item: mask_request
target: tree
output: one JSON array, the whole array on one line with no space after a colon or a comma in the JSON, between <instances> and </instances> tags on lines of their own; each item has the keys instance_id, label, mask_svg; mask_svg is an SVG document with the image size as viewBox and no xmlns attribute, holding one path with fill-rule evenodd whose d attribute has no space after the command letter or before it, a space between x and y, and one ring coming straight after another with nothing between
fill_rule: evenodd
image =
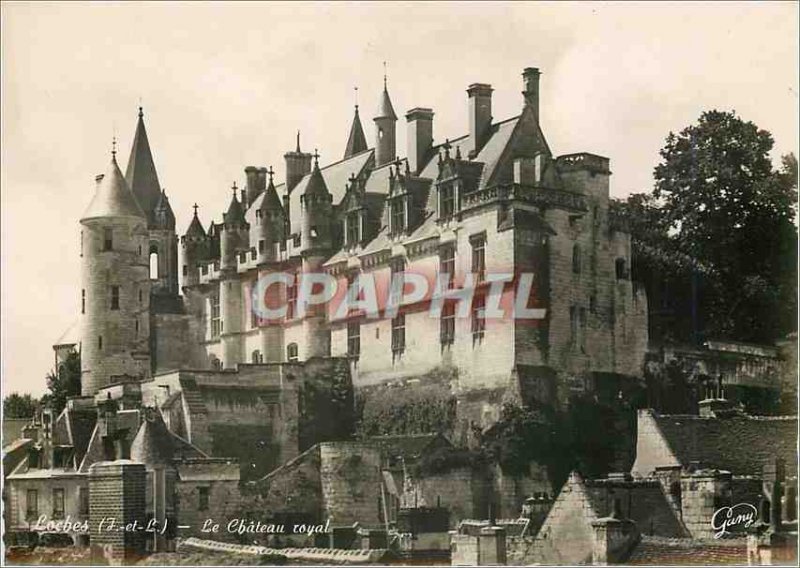
<instances>
[{"instance_id":1,"label":"tree","mask_svg":"<svg viewBox=\"0 0 800 568\"><path fill-rule=\"evenodd\" d=\"M79 353L72 352L67 357L62 365L57 369L49 373L46 378L48 388L50 392L42 397L42 402L50 405L56 416L60 413L66 405L67 398L73 396L79 395L81 390L80 380L81 374L81 362Z\"/></svg>"},{"instance_id":2,"label":"tree","mask_svg":"<svg viewBox=\"0 0 800 568\"><path fill-rule=\"evenodd\" d=\"M797 229L794 223L797 195L797 161L793 155L784 156L782 169L775 171L769 156L774 144L771 134L743 120L735 112L705 111L697 123L676 134L670 132L660 153L662 160L654 172L656 183L653 195L663 218L661 227L671 248L694 259L701 265L713 268L713 274L704 275L702 306L708 334L746 341L770 342L794 329L796 321L796 267Z\"/></svg>"},{"instance_id":3,"label":"tree","mask_svg":"<svg viewBox=\"0 0 800 568\"><path fill-rule=\"evenodd\" d=\"M12 393L3 398L3 412L5 417L12 418L29 418L34 416L39 401L28 394L21 395L17 393Z\"/></svg>"}]
</instances>

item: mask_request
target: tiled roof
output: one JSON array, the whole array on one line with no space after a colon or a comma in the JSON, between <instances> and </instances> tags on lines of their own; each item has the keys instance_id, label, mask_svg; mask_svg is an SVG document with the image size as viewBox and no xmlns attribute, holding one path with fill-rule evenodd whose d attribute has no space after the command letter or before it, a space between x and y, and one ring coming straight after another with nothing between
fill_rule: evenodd
<instances>
[{"instance_id":1,"label":"tiled roof","mask_svg":"<svg viewBox=\"0 0 800 568\"><path fill-rule=\"evenodd\" d=\"M195 212L186 233L187 236L199 237L201 238L206 236L206 233L199 219L196 210Z\"/></svg>"},{"instance_id":2,"label":"tiled roof","mask_svg":"<svg viewBox=\"0 0 800 568\"><path fill-rule=\"evenodd\" d=\"M796 447L797 417L767 417L735 416L719 418L709 418L692 415L659 415L653 412L653 416L665 440L681 465L687 466L694 461L699 462L700 467L726 470L739 475L757 475L761 473L764 464L778 457L784 460L789 473L796 474L797 452Z\"/></svg>"},{"instance_id":3,"label":"tiled roof","mask_svg":"<svg viewBox=\"0 0 800 568\"><path fill-rule=\"evenodd\" d=\"M714 541L643 536L631 553L625 564L638 565L748 565L746 542L742 540Z\"/></svg>"},{"instance_id":4,"label":"tiled roof","mask_svg":"<svg viewBox=\"0 0 800 568\"><path fill-rule=\"evenodd\" d=\"M366 140L360 119L358 110L358 106L356 106L353 120L345 151L344 158L348 158L363 151L367 150L367 145Z\"/></svg>"},{"instance_id":5,"label":"tiled roof","mask_svg":"<svg viewBox=\"0 0 800 568\"><path fill-rule=\"evenodd\" d=\"M378 107L375 118L390 118L396 120L398 119L392 105L389 94L385 86L381 95Z\"/></svg>"},{"instance_id":6,"label":"tiled roof","mask_svg":"<svg viewBox=\"0 0 800 568\"><path fill-rule=\"evenodd\" d=\"M111 161L88 207L82 216L81 221L94 218L111 217L134 217L145 218L145 214L137 202L119 168L114 156Z\"/></svg>"},{"instance_id":7,"label":"tiled roof","mask_svg":"<svg viewBox=\"0 0 800 568\"><path fill-rule=\"evenodd\" d=\"M224 222L227 224L243 224L245 221L244 211L234 191L228 210L224 217Z\"/></svg>"}]
</instances>

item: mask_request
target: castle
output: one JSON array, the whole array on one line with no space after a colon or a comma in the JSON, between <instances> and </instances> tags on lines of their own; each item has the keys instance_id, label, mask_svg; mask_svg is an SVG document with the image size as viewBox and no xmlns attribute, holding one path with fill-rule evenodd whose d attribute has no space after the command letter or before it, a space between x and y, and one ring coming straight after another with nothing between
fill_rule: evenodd
<instances>
[{"instance_id":1,"label":"castle","mask_svg":"<svg viewBox=\"0 0 800 568\"><path fill-rule=\"evenodd\" d=\"M408 149L402 159L396 146L397 116L385 82L374 118L374 147L368 147L357 105L342 159L326 165L300 148L299 133L295 149L285 154L286 180L275 184L271 168L247 166L245 187L234 190L222 222L209 221L205 229L196 208L179 248L174 215L156 172L141 110L124 178L114 157L105 175L98 176L96 194L81 221L83 275L80 338L84 396L126 377L150 378L177 369L232 370L243 364L302 362L317 357L348 357L355 388L423 376L439 368L454 371L453 392L508 391L552 405L574 381L640 375L647 342L646 299L630 279L630 235L609 216L609 159L588 153L553 156L539 124L539 69L524 70L521 114L503 121L493 120L491 85L477 83L468 86L468 133L436 143L433 137L433 110L415 107L406 113ZM292 274L324 273L349 284L360 278L384 279L406 272L448 273L454 289L471 273L478 283L468 317L455 317L455 302L446 302L439 318L431 318L423 301L406 305L393 317L366 318L354 310L341 317L319 310L297 310L298 282L291 280L276 287L276 299L289 307L281 321L262 321L250 300L258 281L276 272ZM546 318L534 324L509 318L484 319L488 274L533 272L537 305L546 308ZM56 352L65 353L78 341L61 339ZM474 419L492 421L484 408ZM503 288L503 302L514 290Z\"/></svg>"}]
</instances>

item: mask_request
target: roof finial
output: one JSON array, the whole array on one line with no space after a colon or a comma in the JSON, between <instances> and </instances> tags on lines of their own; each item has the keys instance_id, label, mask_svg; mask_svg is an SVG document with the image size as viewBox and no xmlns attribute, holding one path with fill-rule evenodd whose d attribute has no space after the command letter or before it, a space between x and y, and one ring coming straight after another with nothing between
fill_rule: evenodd
<instances>
[{"instance_id":1,"label":"roof finial","mask_svg":"<svg viewBox=\"0 0 800 568\"><path fill-rule=\"evenodd\" d=\"M268 176L269 174L269 180L271 184L273 181L273 179L274 171L272 166L270 166L267 172Z\"/></svg>"},{"instance_id":2,"label":"roof finial","mask_svg":"<svg viewBox=\"0 0 800 568\"><path fill-rule=\"evenodd\" d=\"M296 136L296 152L299 153L301 152L300 145L300 131L298 128Z\"/></svg>"},{"instance_id":3,"label":"roof finial","mask_svg":"<svg viewBox=\"0 0 800 568\"><path fill-rule=\"evenodd\" d=\"M115 159L116 153L116 138L115 134L113 135L112 136L112 152L111 150L112 155L112 159L116 160Z\"/></svg>"},{"instance_id":4,"label":"roof finial","mask_svg":"<svg viewBox=\"0 0 800 568\"><path fill-rule=\"evenodd\" d=\"M318 161L319 155L318 150L319 149L315 148L314 155L315 167L319 168L318 167Z\"/></svg>"},{"instance_id":5,"label":"roof finial","mask_svg":"<svg viewBox=\"0 0 800 568\"><path fill-rule=\"evenodd\" d=\"M235 181L234 181L232 185L232 189L234 201L237 197L237 185Z\"/></svg>"},{"instance_id":6,"label":"roof finial","mask_svg":"<svg viewBox=\"0 0 800 568\"><path fill-rule=\"evenodd\" d=\"M194 203L192 207L193 207L194 211L194 217L197 218L198 216L198 207L197 203Z\"/></svg>"},{"instance_id":7,"label":"roof finial","mask_svg":"<svg viewBox=\"0 0 800 568\"><path fill-rule=\"evenodd\" d=\"M140 95L139 99L138 116L139 118L143 118L143 112L142 99Z\"/></svg>"},{"instance_id":8,"label":"roof finial","mask_svg":"<svg viewBox=\"0 0 800 568\"><path fill-rule=\"evenodd\" d=\"M383 75L384 89L386 92L387 88L387 62L383 61L384 74Z\"/></svg>"},{"instance_id":9,"label":"roof finial","mask_svg":"<svg viewBox=\"0 0 800 568\"><path fill-rule=\"evenodd\" d=\"M354 86L355 109L355 110L357 114L359 106L358 103L358 86Z\"/></svg>"}]
</instances>

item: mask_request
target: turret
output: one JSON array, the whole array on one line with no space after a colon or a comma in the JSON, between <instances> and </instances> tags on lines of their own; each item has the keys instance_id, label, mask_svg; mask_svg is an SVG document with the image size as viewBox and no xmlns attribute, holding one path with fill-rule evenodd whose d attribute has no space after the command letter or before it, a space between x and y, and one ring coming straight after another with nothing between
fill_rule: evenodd
<instances>
[{"instance_id":1,"label":"turret","mask_svg":"<svg viewBox=\"0 0 800 568\"><path fill-rule=\"evenodd\" d=\"M181 238L181 243L183 254L183 286L192 286L198 284L200 271L199 263L207 259L208 238L197 213L198 206L194 205L194 214L186 233Z\"/></svg>"},{"instance_id":2,"label":"turret","mask_svg":"<svg viewBox=\"0 0 800 568\"><path fill-rule=\"evenodd\" d=\"M367 145L364 133L359 116L359 109L358 105L355 105L355 111L344 155L345 159L364 151L367 150Z\"/></svg>"},{"instance_id":3,"label":"turret","mask_svg":"<svg viewBox=\"0 0 800 568\"><path fill-rule=\"evenodd\" d=\"M285 216L281 201L273 182L274 171L270 168L267 173L269 177L269 184L266 189L264 197L259 208L256 212L258 241L258 263L278 260L279 247L284 238Z\"/></svg>"},{"instance_id":4,"label":"turret","mask_svg":"<svg viewBox=\"0 0 800 568\"><path fill-rule=\"evenodd\" d=\"M377 113L373 120L374 120L376 128L375 154L376 166L380 166L393 161L396 157L396 126L397 118L390 99L387 88L386 77L384 77L384 88L380 99Z\"/></svg>"},{"instance_id":5,"label":"turret","mask_svg":"<svg viewBox=\"0 0 800 568\"><path fill-rule=\"evenodd\" d=\"M147 219L120 171L113 150L112 158L105 175L99 178L93 199L81 219L81 242L82 274L81 307L82 350L81 357L81 393L85 396L92 396L102 387L126 377L145 378L149 372L149 312L150 284L147 265L148 238Z\"/></svg>"},{"instance_id":6,"label":"turret","mask_svg":"<svg viewBox=\"0 0 800 568\"><path fill-rule=\"evenodd\" d=\"M287 193L291 192L303 177L311 171L311 167L312 155L307 153L303 153L300 148L300 135L298 130L295 151L288 152L284 155L286 170L286 185Z\"/></svg>"},{"instance_id":7,"label":"turret","mask_svg":"<svg viewBox=\"0 0 800 568\"><path fill-rule=\"evenodd\" d=\"M244 246L247 241L248 233L248 225L245 219L244 210L240 202L237 198L237 187L235 182L232 187L233 195L228 210L224 215L223 226L221 237L221 267L223 270L228 269L236 270L237 266L237 255Z\"/></svg>"},{"instance_id":8,"label":"turret","mask_svg":"<svg viewBox=\"0 0 800 568\"><path fill-rule=\"evenodd\" d=\"M150 241L149 245L151 292L158 295L178 295L178 256L177 249L178 241L175 229L175 217L164 189L162 190L158 201L153 210L152 220L150 224Z\"/></svg>"},{"instance_id":9,"label":"turret","mask_svg":"<svg viewBox=\"0 0 800 568\"><path fill-rule=\"evenodd\" d=\"M303 194L300 198L301 216L301 252L305 255L315 255L332 247L331 227L332 205L332 197L327 188L318 165L318 153L314 155L314 166L310 178Z\"/></svg>"}]
</instances>

